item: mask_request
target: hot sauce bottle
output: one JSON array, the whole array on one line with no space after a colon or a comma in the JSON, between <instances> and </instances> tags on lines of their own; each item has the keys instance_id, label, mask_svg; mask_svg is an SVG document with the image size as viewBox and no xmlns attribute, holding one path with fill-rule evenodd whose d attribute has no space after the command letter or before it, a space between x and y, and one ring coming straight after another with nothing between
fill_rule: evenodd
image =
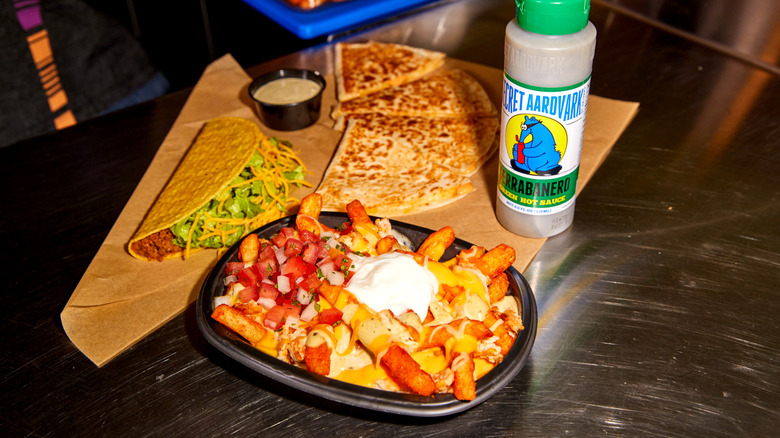
<instances>
[{"instance_id":1,"label":"hot sauce bottle","mask_svg":"<svg viewBox=\"0 0 780 438\"><path fill-rule=\"evenodd\" d=\"M548 237L566 230L573 221L578 174L597 30L588 20L590 0L516 0L517 16L506 26L504 71L496 213L497 218L504 228L516 234L528 237Z\"/></svg>"}]
</instances>

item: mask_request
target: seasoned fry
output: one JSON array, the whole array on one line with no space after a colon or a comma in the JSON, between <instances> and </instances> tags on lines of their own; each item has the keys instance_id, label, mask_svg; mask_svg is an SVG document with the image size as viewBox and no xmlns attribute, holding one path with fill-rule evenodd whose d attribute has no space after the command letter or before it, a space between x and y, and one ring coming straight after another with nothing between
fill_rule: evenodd
<instances>
[{"instance_id":1,"label":"seasoned fry","mask_svg":"<svg viewBox=\"0 0 780 438\"><path fill-rule=\"evenodd\" d=\"M243 337L253 345L260 343L268 332L266 328L261 324L250 318L242 311L232 307L222 304L215 309L211 317Z\"/></svg>"},{"instance_id":2,"label":"seasoned fry","mask_svg":"<svg viewBox=\"0 0 780 438\"><path fill-rule=\"evenodd\" d=\"M347 203L346 210L347 214L351 222L354 227L362 226L375 228L375 226L371 220L364 207L361 202L357 200L354 200L348 204Z\"/></svg>"},{"instance_id":3,"label":"seasoned fry","mask_svg":"<svg viewBox=\"0 0 780 438\"><path fill-rule=\"evenodd\" d=\"M241 243L239 247L238 256L240 261L246 262L252 262L256 261L259 252L260 244L257 234L251 233L244 238Z\"/></svg>"},{"instance_id":4,"label":"seasoned fry","mask_svg":"<svg viewBox=\"0 0 780 438\"><path fill-rule=\"evenodd\" d=\"M461 250L457 256L457 260L465 261L473 259L478 259L482 257L486 253L486 249L484 247L473 245L468 249Z\"/></svg>"},{"instance_id":5,"label":"seasoned fry","mask_svg":"<svg viewBox=\"0 0 780 438\"><path fill-rule=\"evenodd\" d=\"M446 250L455 240L455 233L451 226L446 226L429 235L421 245L417 252L418 253L428 257L430 259L438 261L443 255Z\"/></svg>"},{"instance_id":6,"label":"seasoned fry","mask_svg":"<svg viewBox=\"0 0 780 438\"><path fill-rule=\"evenodd\" d=\"M500 347L502 355L506 355L509 351L517 334L506 323L505 325L503 318L495 311L491 310L486 316L484 322L498 339L495 344Z\"/></svg>"},{"instance_id":7,"label":"seasoned fry","mask_svg":"<svg viewBox=\"0 0 780 438\"><path fill-rule=\"evenodd\" d=\"M501 272L493 277L488 287L488 291L491 303L495 303L499 301L505 297L509 286L509 280L507 275L505 272Z\"/></svg>"},{"instance_id":8,"label":"seasoned fry","mask_svg":"<svg viewBox=\"0 0 780 438\"><path fill-rule=\"evenodd\" d=\"M433 379L427 372L423 371L421 367L406 350L395 344L392 344L381 358L381 363L387 368L387 372L393 379L407 387L414 393L426 396L432 395L435 390L435 384Z\"/></svg>"},{"instance_id":9,"label":"seasoned fry","mask_svg":"<svg viewBox=\"0 0 780 438\"><path fill-rule=\"evenodd\" d=\"M321 212L322 206L322 199L320 193L312 193L303 198L300 205L298 213L299 216L303 215L308 216L317 221Z\"/></svg>"},{"instance_id":10,"label":"seasoned fry","mask_svg":"<svg viewBox=\"0 0 780 438\"><path fill-rule=\"evenodd\" d=\"M514 248L511 247L505 244L500 244L484 254L480 259L485 265L479 269L489 278L493 278L499 273L504 271L510 267L514 263L516 254Z\"/></svg>"},{"instance_id":11,"label":"seasoned fry","mask_svg":"<svg viewBox=\"0 0 780 438\"><path fill-rule=\"evenodd\" d=\"M442 298L443 300L451 303L456 297L464 293L465 293L465 287L458 285L452 286L445 284L441 284L440 289L444 292Z\"/></svg>"},{"instance_id":12,"label":"seasoned fry","mask_svg":"<svg viewBox=\"0 0 780 438\"><path fill-rule=\"evenodd\" d=\"M458 319L447 324L439 326L432 327L428 337L421 345L421 348L439 347L443 347L449 339L451 339L457 335L463 334L472 336L478 339L483 339L492 336L493 334L486 324L481 321L466 319Z\"/></svg>"},{"instance_id":13,"label":"seasoned fry","mask_svg":"<svg viewBox=\"0 0 780 438\"><path fill-rule=\"evenodd\" d=\"M480 271L484 271L484 263L479 259L485 254L486 250L484 247L473 245L468 249L464 249L459 252L455 258L449 260L444 263L450 267L454 265L465 267L473 267L479 269Z\"/></svg>"},{"instance_id":14,"label":"seasoned fry","mask_svg":"<svg viewBox=\"0 0 780 438\"><path fill-rule=\"evenodd\" d=\"M378 254L384 254L400 248L400 246L398 242L394 236L385 236L377 242L376 250Z\"/></svg>"},{"instance_id":15,"label":"seasoned fry","mask_svg":"<svg viewBox=\"0 0 780 438\"><path fill-rule=\"evenodd\" d=\"M301 200L299 211L296 217L296 225L299 230L306 230L313 233L318 236L321 234L322 225L318 220L321 211L322 201L321 196L317 193L312 193Z\"/></svg>"},{"instance_id":16,"label":"seasoned fry","mask_svg":"<svg viewBox=\"0 0 780 438\"><path fill-rule=\"evenodd\" d=\"M306 364L310 371L322 375L328 375L330 371L331 359L330 360L331 353L331 349L327 343L323 342L318 346L314 347L306 346L304 359Z\"/></svg>"},{"instance_id":17,"label":"seasoned fry","mask_svg":"<svg viewBox=\"0 0 780 438\"><path fill-rule=\"evenodd\" d=\"M453 360L451 369L454 371L453 392L454 396L460 400L473 400L475 396L476 383L475 378L475 365L472 357L466 353L462 353Z\"/></svg>"}]
</instances>

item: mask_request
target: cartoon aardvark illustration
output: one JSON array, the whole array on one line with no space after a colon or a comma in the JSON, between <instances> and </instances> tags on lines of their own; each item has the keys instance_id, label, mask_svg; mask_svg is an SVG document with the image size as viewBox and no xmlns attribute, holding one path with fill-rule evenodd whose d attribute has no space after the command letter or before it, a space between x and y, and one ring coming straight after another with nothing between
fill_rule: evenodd
<instances>
[{"instance_id":1,"label":"cartoon aardvark illustration","mask_svg":"<svg viewBox=\"0 0 780 438\"><path fill-rule=\"evenodd\" d=\"M561 159L561 154L555 147L555 140L550 130L534 117L525 116L521 134L515 136L517 142L513 147L513 158L511 163L513 168L518 171L524 173L529 174L533 172L539 175L556 175L561 169L559 163ZM532 136L531 143L525 143L529 136Z\"/></svg>"}]
</instances>

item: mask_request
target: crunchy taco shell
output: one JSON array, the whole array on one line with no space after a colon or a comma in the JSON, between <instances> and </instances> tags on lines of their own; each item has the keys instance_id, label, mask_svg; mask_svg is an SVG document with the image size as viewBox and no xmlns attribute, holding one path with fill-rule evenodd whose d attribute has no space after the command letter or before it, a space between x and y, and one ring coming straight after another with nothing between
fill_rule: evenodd
<instances>
[{"instance_id":1,"label":"crunchy taco shell","mask_svg":"<svg viewBox=\"0 0 780 438\"><path fill-rule=\"evenodd\" d=\"M256 147L264 137L258 126L250 120L234 117L214 118L207 122L169 181L149 211L128 245L128 251L134 257L144 260L159 260L179 257L184 250L163 253L155 257L150 257L144 249L142 240L167 229L196 212L201 207L219 194L244 168L251 159Z\"/></svg>"}]
</instances>

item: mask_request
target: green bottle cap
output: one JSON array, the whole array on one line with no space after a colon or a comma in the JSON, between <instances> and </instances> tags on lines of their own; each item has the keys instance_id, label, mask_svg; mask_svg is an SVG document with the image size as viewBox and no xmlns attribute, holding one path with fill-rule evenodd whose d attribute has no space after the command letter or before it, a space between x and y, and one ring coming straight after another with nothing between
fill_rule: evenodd
<instances>
[{"instance_id":1,"label":"green bottle cap","mask_svg":"<svg viewBox=\"0 0 780 438\"><path fill-rule=\"evenodd\" d=\"M517 22L520 27L530 32L547 35L565 35L579 32L587 26L590 6L590 0L515 0L517 7Z\"/></svg>"}]
</instances>

